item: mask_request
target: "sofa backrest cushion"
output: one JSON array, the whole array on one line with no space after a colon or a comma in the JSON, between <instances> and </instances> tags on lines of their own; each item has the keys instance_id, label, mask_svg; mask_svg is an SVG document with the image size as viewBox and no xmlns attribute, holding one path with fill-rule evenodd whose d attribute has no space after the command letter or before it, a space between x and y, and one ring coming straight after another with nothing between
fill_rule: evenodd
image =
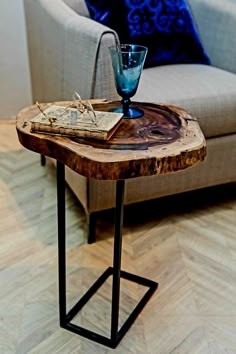
<instances>
[{"instance_id":1,"label":"sofa backrest cushion","mask_svg":"<svg viewBox=\"0 0 236 354\"><path fill-rule=\"evenodd\" d=\"M84 0L63 0L70 8L80 15L86 17L90 17L90 13L89 13L88 9Z\"/></svg>"},{"instance_id":2,"label":"sofa backrest cushion","mask_svg":"<svg viewBox=\"0 0 236 354\"><path fill-rule=\"evenodd\" d=\"M145 63L145 67L149 67L166 64L187 63L193 63L210 64L209 58L202 45L194 20L186 0L94 0L85 0L92 19L101 23L113 29L118 33L121 43L131 43L143 45L148 47L148 52Z\"/></svg>"}]
</instances>

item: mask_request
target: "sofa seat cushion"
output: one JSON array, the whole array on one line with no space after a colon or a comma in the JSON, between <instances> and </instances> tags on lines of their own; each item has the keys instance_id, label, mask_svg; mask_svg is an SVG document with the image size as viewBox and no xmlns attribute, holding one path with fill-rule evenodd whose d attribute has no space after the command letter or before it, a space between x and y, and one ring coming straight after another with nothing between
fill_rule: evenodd
<instances>
[{"instance_id":1,"label":"sofa seat cushion","mask_svg":"<svg viewBox=\"0 0 236 354\"><path fill-rule=\"evenodd\" d=\"M134 101L141 101L172 104L180 106L188 110L192 115L196 116L206 138L234 133L236 133L236 75L211 66L198 64L179 64L175 65L160 66L153 68L148 68L143 70L138 89L136 95L131 99Z\"/></svg>"}]
</instances>

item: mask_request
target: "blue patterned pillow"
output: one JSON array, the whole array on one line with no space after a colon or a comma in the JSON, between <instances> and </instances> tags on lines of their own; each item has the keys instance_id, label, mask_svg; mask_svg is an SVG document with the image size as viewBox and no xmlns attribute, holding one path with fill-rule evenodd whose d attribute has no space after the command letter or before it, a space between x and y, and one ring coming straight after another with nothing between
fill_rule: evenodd
<instances>
[{"instance_id":1,"label":"blue patterned pillow","mask_svg":"<svg viewBox=\"0 0 236 354\"><path fill-rule=\"evenodd\" d=\"M90 15L92 19L105 25L111 28L113 28L112 24L113 20L114 11L113 8L113 1L105 0L85 0L85 2L89 11Z\"/></svg>"},{"instance_id":2,"label":"blue patterned pillow","mask_svg":"<svg viewBox=\"0 0 236 354\"><path fill-rule=\"evenodd\" d=\"M195 63L210 64L209 58L202 45L189 7L186 0L103 0L86 0L86 2L92 18L97 21L104 24L113 29L118 33L121 43L131 43L143 45L148 47L148 52L145 63L145 67L150 67L158 65L181 63Z\"/></svg>"}]
</instances>

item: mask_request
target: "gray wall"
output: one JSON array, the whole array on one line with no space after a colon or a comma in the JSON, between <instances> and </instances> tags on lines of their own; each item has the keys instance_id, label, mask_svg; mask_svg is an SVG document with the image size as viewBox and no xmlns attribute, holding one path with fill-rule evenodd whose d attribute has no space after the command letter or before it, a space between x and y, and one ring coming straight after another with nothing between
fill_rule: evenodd
<instances>
[{"instance_id":1,"label":"gray wall","mask_svg":"<svg viewBox=\"0 0 236 354\"><path fill-rule=\"evenodd\" d=\"M15 117L18 111L32 102L28 58L26 40L26 36L24 15L23 6L23 0L0 0L0 117Z\"/></svg>"}]
</instances>

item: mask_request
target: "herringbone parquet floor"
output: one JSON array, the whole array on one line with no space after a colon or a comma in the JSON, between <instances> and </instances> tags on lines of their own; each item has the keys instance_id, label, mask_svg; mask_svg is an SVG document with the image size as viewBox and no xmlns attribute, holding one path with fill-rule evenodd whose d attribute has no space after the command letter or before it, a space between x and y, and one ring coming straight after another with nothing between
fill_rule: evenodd
<instances>
[{"instance_id":1,"label":"herringbone parquet floor","mask_svg":"<svg viewBox=\"0 0 236 354\"><path fill-rule=\"evenodd\" d=\"M14 121L0 120L0 326L0 354L26 353L47 354L59 353L64 354L105 354L110 353L139 354L231 354L236 353L236 185L234 184L162 199L144 204L125 208L122 266L125 270L159 281L159 288L117 348L112 350L59 328L58 320L57 269L57 233L55 169L49 162L46 167L41 167L38 155L26 150L18 143ZM68 304L73 304L77 298L111 262L112 254L112 215L110 211L102 213L97 226L98 240L93 246L86 244L86 229L85 216L82 208L71 192L67 190L67 246ZM110 285L108 281L77 317L78 322L101 333L109 334L109 308ZM121 323L141 296L143 289L122 280L121 303Z\"/></svg>"}]
</instances>

